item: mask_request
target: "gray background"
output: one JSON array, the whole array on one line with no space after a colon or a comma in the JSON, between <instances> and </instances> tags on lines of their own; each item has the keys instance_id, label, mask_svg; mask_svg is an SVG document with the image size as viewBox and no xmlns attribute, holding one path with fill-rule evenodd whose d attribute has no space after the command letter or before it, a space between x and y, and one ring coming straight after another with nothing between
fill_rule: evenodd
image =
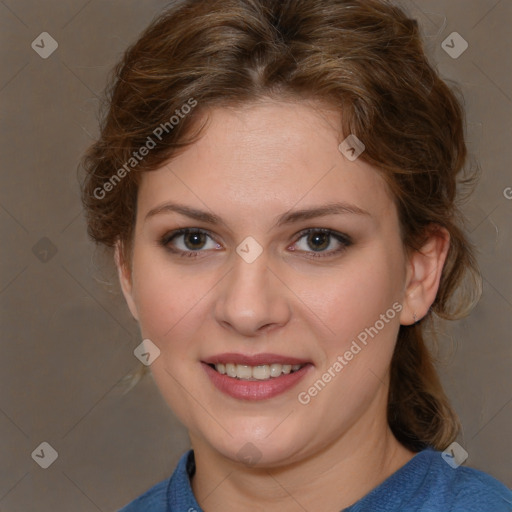
<instances>
[{"instance_id":1,"label":"gray background","mask_svg":"<svg viewBox=\"0 0 512 512\"><path fill-rule=\"evenodd\" d=\"M0 93L2 184L0 191L0 223L2 231L2 258L0 274L1 328L0 387L0 511L113 511L171 474L180 455L189 447L186 432L166 406L149 376L127 393L124 379L140 366L132 351L140 342L138 328L120 297L115 274L106 257L87 240L76 175L77 160L96 134L98 103L109 69L152 18L169 2L161 0L50 0L0 0L1 50ZM471 316L448 327L440 336L443 360L439 368L448 393L461 418L465 430L458 442L470 453L466 464L484 470L512 487L512 395L510 374L512 317L511 236L512 197L511 151L512 89L510 57L512 0L403 0L411 14L420 19L430 53L444 78L459 82L467 102L469 148L484 170L474 200L465 208L471 239L477 244L484 279L482 299ZM42 469L30 455L44 440L58 452L58 457L48 469ZM58 42L58 50L43 60L30 45L45 30ZM467 50L455 60L440 45L455 30L470 44Z\"/></svg>"}]
</instances>

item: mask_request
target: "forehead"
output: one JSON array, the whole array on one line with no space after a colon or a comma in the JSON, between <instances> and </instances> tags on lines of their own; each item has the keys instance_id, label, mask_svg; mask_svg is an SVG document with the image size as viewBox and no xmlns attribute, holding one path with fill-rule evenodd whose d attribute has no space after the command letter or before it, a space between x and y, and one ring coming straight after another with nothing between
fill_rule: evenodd
<instances>
[{"instance_id":1,"label":"forehead","mask_svg":"<svg viewBox=\"0 0 512 512\"><path fill-rule=\"evenodd\" d=\"M338 147L343 138L341 134L341 114L314 102L283 102L267 100L237 108L216 108L208 111L208 123L199 140L158 170L144 173L139 189L138 216L144 216L151 209L166 201L175 200L201 208L221 211L234 216L276 214L288 209L339 201L349 202L369 211L378 218L393 207L393 201L386 185L378 170L359 159L352 162L341 153Z\"/></svg>"}]
</instances>

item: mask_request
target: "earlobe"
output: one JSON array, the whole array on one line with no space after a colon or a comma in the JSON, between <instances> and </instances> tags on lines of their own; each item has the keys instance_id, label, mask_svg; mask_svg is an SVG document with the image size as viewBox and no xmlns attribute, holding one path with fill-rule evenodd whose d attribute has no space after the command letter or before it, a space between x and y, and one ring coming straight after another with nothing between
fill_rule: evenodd
<instances>
[{"instance_id":1,"label":"earlobe","mask_svg":"<svg viewBox=\"0 0 512 512\"><path fill-rule=\"evenodd\" d=\"M430 230L429 236L420 250L411 252L409 256L406 284L404 293L403 308L400 317L400 324L405 325L411 325L420 320L426 315L436 297L440 282L443 268L448 253L450 242L449 231L439 226Z\"/></svg>"},{"instance_id":2,"label":"earlobe","mask_svg":"<svg viewBox=\"0 0 512 512\"><path fill-rule=\"evenodd\" d=\"M133 294L133 285L131 271L123 257L123 252L121 248L121 242L117 241L115 247L114 258L116 266L118 272L118 276L121 288L126 301L132 315L138 322L139 319L136 305Z\"/></svg>"}]
</instances>

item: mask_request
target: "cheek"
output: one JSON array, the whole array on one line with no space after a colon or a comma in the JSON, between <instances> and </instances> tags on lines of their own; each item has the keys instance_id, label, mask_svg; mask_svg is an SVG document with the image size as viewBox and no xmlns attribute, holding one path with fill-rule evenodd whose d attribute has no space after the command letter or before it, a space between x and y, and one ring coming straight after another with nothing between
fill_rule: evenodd
<instances>
[{"instance_id":1,"label":"cheek","mask_svg":"<svg viewBox=\"0 0 512 512\"><path fill-rule=\"evenodd\" d=\"M189 320L197 315L202 306L202 300L207 294L213 284L207 275L204 279L196 277L191 270L172 265L162 257L141 249L139 254L134 256L134 299L138 310L140 327L144 336L158 340L163 344L167 344L169 340L175 338L177 332L182 332L185 326L190 330L195 324Z\"/></svg>"},{"instance_id":2,"label":"cheek","mask_svg":"<svg viewBox=\"0 0 512 512\"><path fill-rule=\"evenodd\" d=\"M399 328L399 316L403 275L403 260L400 255L383 246L374 246L358 253L354 261L349 261L336 272L317 280L318 287L312 291L310 282L307 306L319 316L314 320L320 346L324 355L318 373L323 382L329 382L323 391L318 393L308 385L315 387L315 380L305 384L301 390L307 393L312 389L312 403L326 416L325 427L337 430L341 418L355 417L364 411L387 382L387 375ZM344 414L337 418L327 412L332 410L334 404L343 405Z\"/></svg>"},{"instance_id":3,"label":"cheek","mask_svg":"<svg viewBox=\"0 0 512 512\"><path fill-rule=\"evenodd\" d=\"M190 396L201 397L201 389L196 389L193 375L197 370L197 342L202 323L197 317L205 314L204 305L206 301L202 300L214 284L212 279L203 278L173 266L155 254L141 249L138 254L134 254L134 294L138 312L140 329L143 338L149 338L160 348L160 355L151 365L151 372L165 400L173 411L187 427L194 425Z\"/></svg>"},{"instance_id":4,"label":"cheek","mask_svg":"<svg viewBox=\"0 0 512 512\"><path fill-rule=\"evenodd\" d=\"M374 325L392 306L394 302L400 302L403 277L403 261L397 251L391 251L382 244L372 244L344 261L335 269L331 269L323 275L310 276L297 284L297 295L304 298L303 302L309 310L315 313L316 323L324 336L325 342L339 349L343 339L349 342L366 328ZM398 324L398 316L393 309L386 319L392 318L390 323Z\"/></svg>"}]
</instances>

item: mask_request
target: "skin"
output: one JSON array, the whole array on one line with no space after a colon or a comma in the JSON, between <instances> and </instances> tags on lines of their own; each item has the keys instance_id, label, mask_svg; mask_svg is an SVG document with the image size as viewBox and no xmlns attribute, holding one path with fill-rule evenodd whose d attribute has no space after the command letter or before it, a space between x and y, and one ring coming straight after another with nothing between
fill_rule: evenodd
<instances>
[{"instance_id":1,"label":"skin","mask_svg":"<svg viewBox=\"0 0 512 512\"><path fill-rule=\"evenodd\" d=\"M204 511L263 510L267 511L340 510L361 498L414 456L393 437L386 420L389 367L400 324L408 325L425 315L435 298L450 239L443 229L430 236L421 252L408 253L401 242L396 207L378 170L358 159L351 162L340 153L339 114L314 103L265 100L236 109L214 109L209 112L210 122L202 138L162 168L144 174L138 194L138 208L131 262L125 263L117 246L116 258L122 289L132 313L139 323L142 337L151 339L162 352L150 367L162 395L189 431L197 468L191 484L195 495ZM308 375L292 390L271 399L251 402L231 398L214 388L199 361L224 351L251 354L268 352L308 359L313 365ZM308 389L350 346L359 333L376 322L396 301L402 305L402 310L306 405L298 403L297 394ZM369 214L333 214L275 227L275 219L285 212L341 201L355 205ZM178 203L219 215L224 222L214 225L168 211L146 217L149 211L168 202ZM158 243L163 236L182 227L207 229L212 238L177 237L168 246L195 253L197 257L178 257ZM326 228L350 236L353 243L337 254L332 253L342 246L333 236L315 245L300 230ZM235 252L238 245L250 235L264 250L254 262L248 263ZM254 465L245 465L236 454L249 442L256 446L261 459Z\"/></svg>"}]
</instances>

